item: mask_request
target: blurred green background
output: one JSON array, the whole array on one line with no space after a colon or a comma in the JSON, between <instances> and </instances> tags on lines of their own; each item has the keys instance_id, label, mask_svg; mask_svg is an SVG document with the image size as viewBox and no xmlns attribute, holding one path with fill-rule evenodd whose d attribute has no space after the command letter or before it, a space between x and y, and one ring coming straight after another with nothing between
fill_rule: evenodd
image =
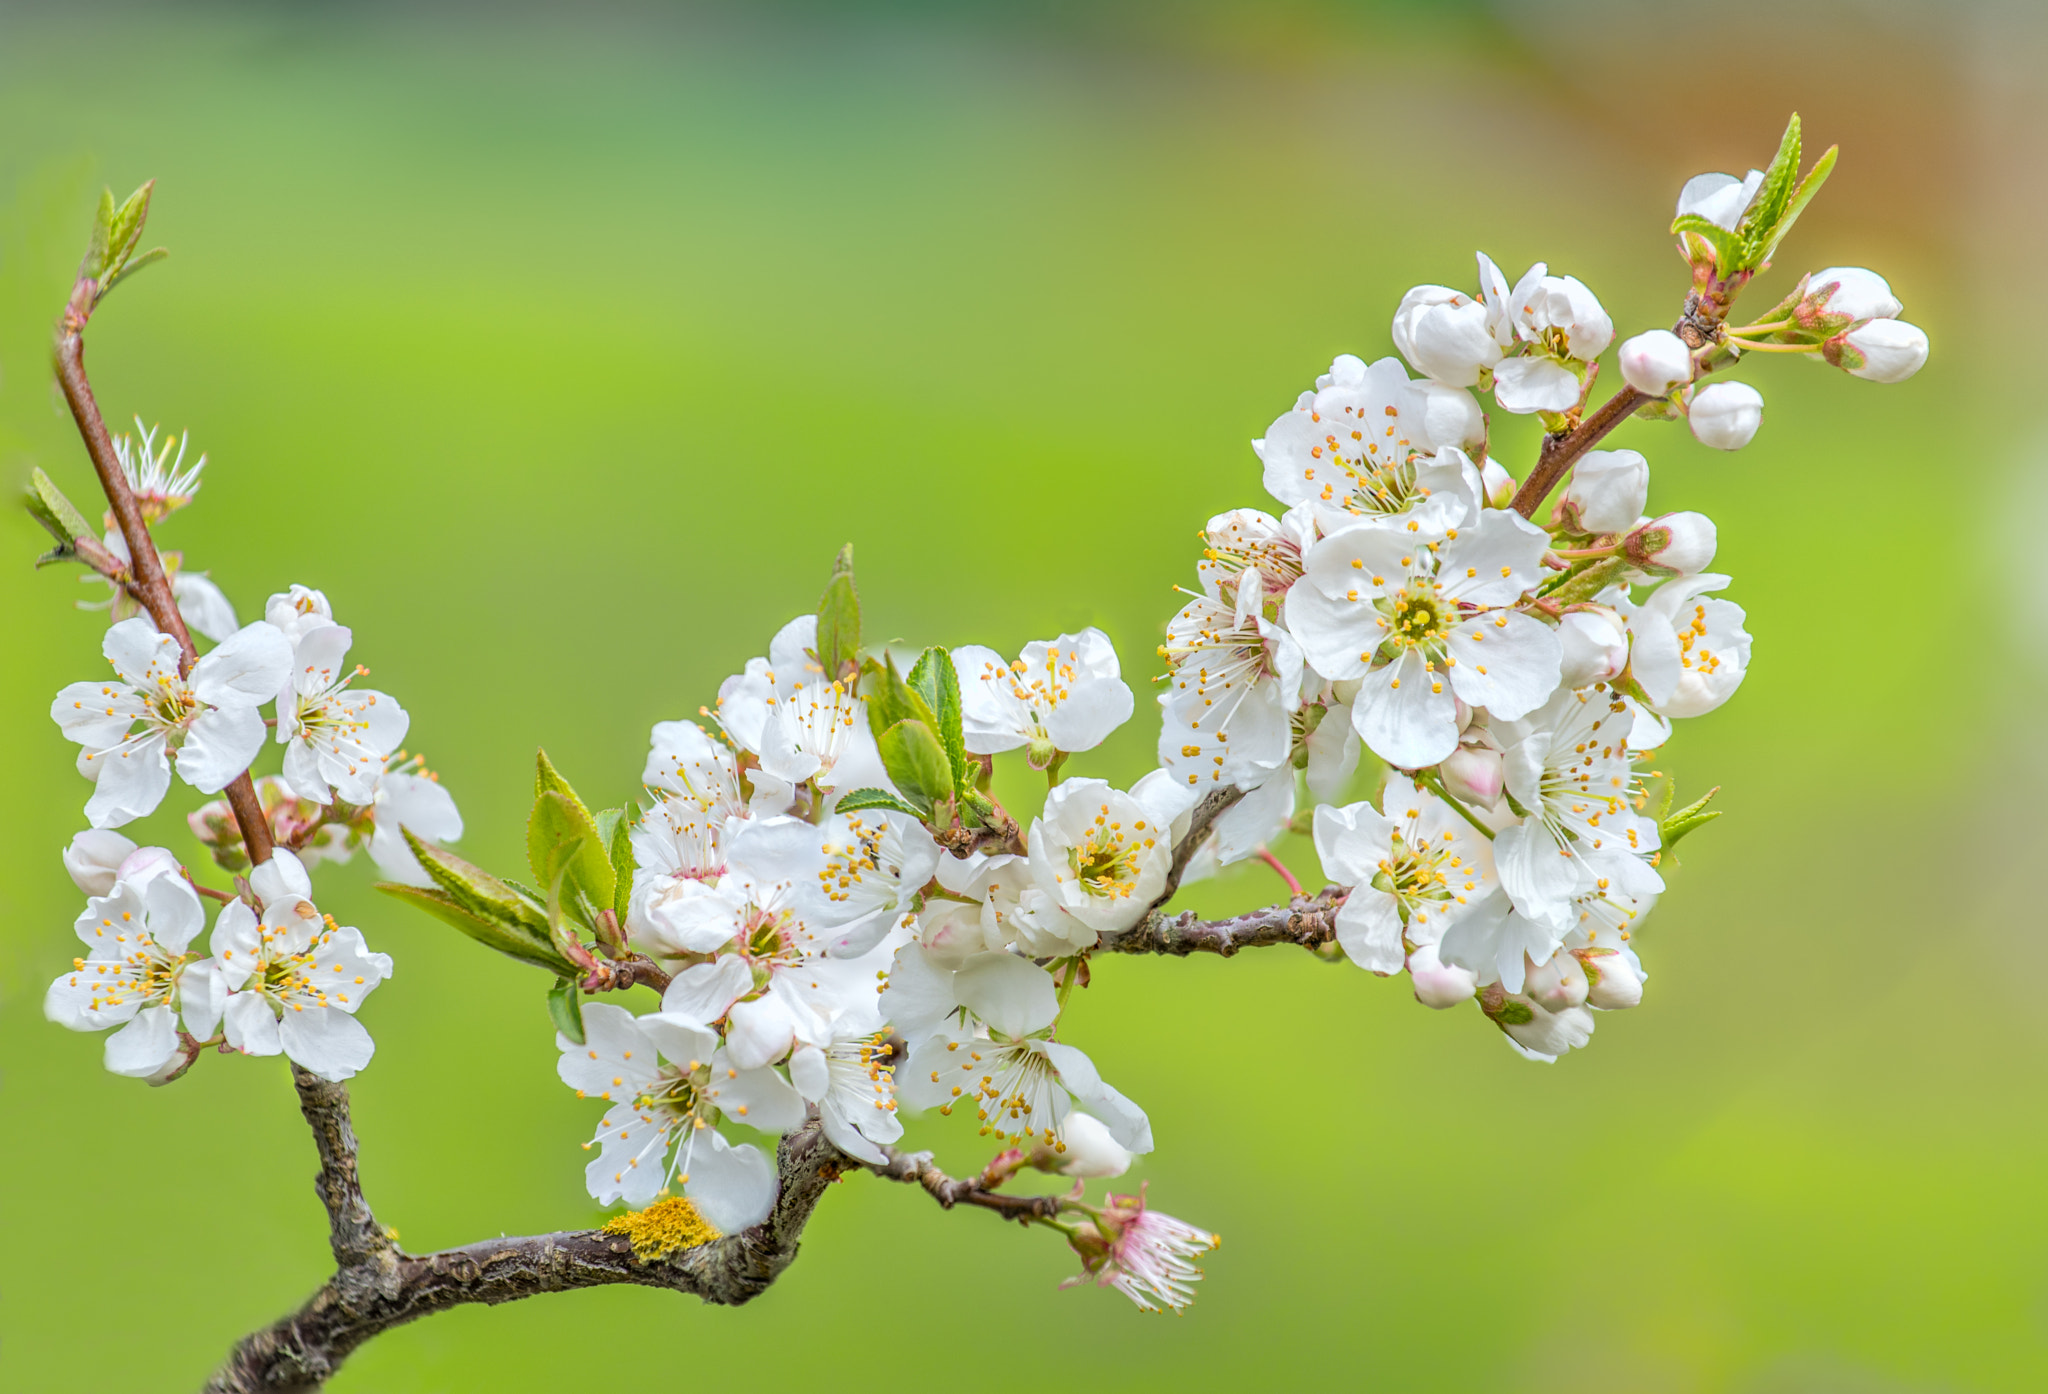
<instances>
[{"instance_id":1,"label":"blurred green background","mask_svg":"<svg viewBox=\"0 0 2048 1394\"><path fill-rule=\"evenodd\" d=\"M13 488L38 463L84 503L92 478L46 373L46 345L100 185L161 180L150 236L175 254L107 302L88 354L107 417L190 429L211 458L201 502L162 530L252 618L289 581L324 587L468 818L467 856L516 868L534 746L606 803L633 794L651 721L688 714L818 590L837 544L855 541L871 636L1001 647L1098 622L1141 688L1207 515L1264 501L1248 442L1340 351L1385 354L1392 305L1416 281L1470 282L1472 249L1586 278L1626 333L1671 321L1686 281L1662 231L1688 174L1762 164L1789 109L1843 161L1758 296L1828 263L1877 266L1937 346L1917 380L1883 389L1798 360L1746 370L1770 403L1760 438L1733 457L1641 421L1614 438L1651 454L1657 505L1710 511L1757 641L1754 672L1730 708L1684 726L1662 762L1692 790L1723 783L1728 817L1694 840L1645 934L1649 1000L1556 1067L1518 1060L1475 1011L1426 1012L1399 987L1279 949L1225 962L1103 962L1070 1032L1152 1116L1161 1149L1139 1168L1160 1206L1225 1234L1187 1318L1147 1321L1113 1293L1061 1292L1062 1247L861 1177L827 1197L788 1276L742 1311L617 1289L440 1316L374 1341L332 1385L338 1392L556 1388L597 1377L676 1387L1077 1388L1884 1392L2048 1388L2048 1140L2040 878L2044 457L2032 363L2048 142L2040 7L1888 4L1208 4L436 10L381 5L0 9L0 468ZM0 520L7 792L0 811L0 1389L191 1389L239 1334L297 1304L328 1267L311 1151L281 1062L210 1059L170 1090L104 1074L99 1042L45 1024L39 997L70 955L77 898L56 860L88 792L44 712L57 685L100 672L101 615L73 611L74 572L28 568L43 536L17 511ZM414 1250L593 1221L580 1181L591 1111L556 1082L541 979L374 895L364 859L323 875L323 906L397 958L397 976L364 1010L380 1053L353 1089L369 1194ZM1128 781L1145 767L1157 728L1142 714L1081 771ZM1274 897L1262 868L1202 888L1192 903L1220 912ZM958 1172L983 1154L967 1125L916 1133ZM199 857L174 815L128 829ZM1497 422L1497 453L1522 469L1534 436Z\"/></svg>"}]
</instances>

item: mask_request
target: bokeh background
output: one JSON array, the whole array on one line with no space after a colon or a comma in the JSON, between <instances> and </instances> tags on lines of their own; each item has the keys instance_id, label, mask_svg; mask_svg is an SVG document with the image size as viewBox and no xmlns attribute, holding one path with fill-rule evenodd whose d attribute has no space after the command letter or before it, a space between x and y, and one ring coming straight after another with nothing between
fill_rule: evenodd
<instances>
[{"instance_id":1,"label":"bokeh background","mask_svg":"<svg viewBox=\"0 0 2048 1394\"><path fill-rule=\"evenodd\" d=\"M1162 1148L1138 1170L1160 1204L1226 1235L1189 1317L1146 1320L1113 1294L1056 1290L1071 1261L1058 1244L860 1177L828 1197L787 1277L743 1311L623 1289L444 1315L376 1340L333 1383L336 1391L719 1387L1752 1391L2036 1390L2048 1385L2048 1025L2040 1008L2044 600L2038 351L2048 138L2043 12L2031 4L1050 3L424 9L392 4L104 7L0 5L0 468L13 488L38 463L86 503L91 476L46 373L46 344L100 186L161 180L150 236L175 254L107 302L88 356L107 415L191 429L211 460L201 501L162 531L252 616L291 580L324 587L468 818L467 856L515 869L537 744L597 801L633 794L651 721L690 713L818 591L835 547L855 541L871 638L1016 645L1091 622L1111 632L1139 688L1208 514L1263 501L1249 441L1341 350L1378 357L1403 288L1472 280L1472 249L1586 278L1626 333L1672 320L1685 276L1662 231L1688 174L1762 164L1790 109L1841 166L1757 298L1827 263L1879 267L1937 348L1915 381L1883 389L1798 360L1757 364L1767 424L1748 451L1714 455L1674 427L1630 422L1615 439L1652 456L1655 505L1710 511L1757 644L1739 701L1685 727L1663 761L1694 792L1721 783L1728 816L1692 841L1640 946L1652 975L1644 1009L1604 1018L1592 1048L1549 1068L1517 1059L1475 1011L1426 1012L1395 985L1279 949L1225 962L1104 962L1072 1032L1152 1115ZM56 861L87 792L44 711L58 684L99 672L100 615L74 611L75 572L29 569L43 536L17 511L0 518L0 750L0 1388L33 1391L193 1388L236 1335L297 1304L328 1267L310 1149L281 1062L210 1059L165 1091L105 1075L99 1043L44 1023L40 993L71 955L76 896ZM591 1111L556 1083L541 979L374 895L362 861L323 874L323 905L397 957L398 976L365 1007L380 1053L353 1089L370 1195L412 1249L593 1221L579 1178ZM1135 778L1156 732L1142 713L1080 771ZM1259 868L1199 889L1212 912L1266 902L1278 884ZM983 1153L967 1125L916 1134L962 1171ZM1534 447L1527 421L1503 421L1496 449L1517 467ZM130 828L200 858L175 816Z\"/></svg>"}]
</instances>

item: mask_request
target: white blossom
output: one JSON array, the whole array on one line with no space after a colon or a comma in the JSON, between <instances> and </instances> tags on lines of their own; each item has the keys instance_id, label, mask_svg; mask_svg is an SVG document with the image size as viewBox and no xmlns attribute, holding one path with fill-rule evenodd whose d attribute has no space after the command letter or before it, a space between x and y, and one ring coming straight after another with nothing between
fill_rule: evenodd
<instances>
[{"instance_id":1,"label":"white blossom","mask_svg":"<svg viewBox=\"0 0 2048 1394\"><path fill-rule=\"evenodd\" d=\"M137 845L122 834L105 829L87 829L76 834L63 853L63 865L79 890L89 896L104 896L111 892L117 880L122 862L137 850Z\"/></svg>"},{"instance_id":2,"label":"white blossom","mask_svg":"<svg viewBox=\"0 0 2048 1394\"><path fill-rule=\"evenodd\" d=\"M1488 307L1472 297L1446 287L1427 285L1413 288L1402 299L1394 317L1391 333L1397 350L1408 363L1429 378L1453 387L1469 387L1478 383L1481 372L1500 362L1502 347L1491 334Z\"/></svg>"},{"instance_id":3,"label":"white blossom","mask_svg":"<svg viewBox=\"0 0 2048 1394\"><path fill-rule=\"evenodd\" d=\"M276 742L285 745L283 779L296 795L324 805L336 799L359 805L371 803L388 758L400 748L410 720L394 699L376 690L353 687L353 680L368 670L345 668L345 657L352 642L352 629L298 610L297 595L317 594L295 586L294 592L271 596L265 611L272 624L298 616L289 677L279 696Z\"/></svg>"},{"instance_id":4,"label":"white blossom","mask_svg":"<svg viewBox=\"0 0 2048 1394\"><path fill-rule=\"evenodd\" d=\"M1615 596L1613 604L1625 617L1631 637L1631 671L1652 706L1662 717L1679 718L1702 715L1724 704L1745 678L1752 640L1743 627L1747 616L1738 604L1710 594L1731 584L1728 576L1706 573L1665 582L1639 604Z\"/></svg>"},{"instance_id":5,"label":"white blossom","mask_svg":"<svg viewBox=\"0 0 2048 1394\"><path fill-rule=\"evenodd\" d=\"M1177 809L1150 808L1138 798L1097 779L1070 779L1051 791L1028 836L1030 866L1036 886L1064 911L1098 933L1126 928L1141 918L1162 891L1173 853L1168 828Z\"/></svg>"},{"instance_id":6,"label":"white blossom","mask_svg":"<svg viewBox=\"0 0 2048 1394\"><path fill-rule=\"evenodd\" d=\"M1639 521L1647 500L1650 475L1646 459L1637 451L1627 450L1590 450L1573 465L1572 479L1564 497L1564 517L1575 531L1591 534L1617 533L1629 530Z\"/></svg>"},{"instance_id":7,"label":"white blossom","mask_svg":"<svg viewBox=\"0 0 2048 1394\"><path fill-rule=\"evenodd\" d=\"M789 1062L790 1080L802 1097L818 1107L821 1124L828 1140L848 1155L878 1165L887 1160L880 1147L898 1141L905 1131L897 1115L892 1066L883 1061L888 1052L883 1036L872 1035L835 1041L823 1047L806 1045L795 1050Z\"/></svg>"},{"instance_id":8,"label":"white blossom","mask_svg":"<svg viewBox=\"0 0 2048 1394\"><path fill-rule=\"evenodd\" d=\"M1618 364L1625 380L1631 387L1652 397L1663 397L1691 380L1693 372L1692 352L1674 332L1659 329L1644 332L1624 341L1617 353Z\"/></svg>"},{"instance_id":9,"label":"white blossom","mask_svg":"<svg viewBox=\"0 0 2048 1394\"><path fill-rule=\"evenodd\" d=\"M1806 295L1797 311L1802 318L1825 315L1842 324L1879 319L1894 319L1902 313L1903 307L1884 277L1873 271L1859 267L1831 267L1812 273L1807 279Z\"/></svg>"},{"instance_id":10,"label":"white blossom","mask_svg":"<svg viewBox=\"0 0 2048 1394\"><path fill-rule=\"evenodd\" d=\"M196 1038L211 1037L221 1013L219 982L212 963L187 948L206 922L199 898L163 849L143 849L162 856L140 859L140 873L117 879L104 894L92 896L73 928L88 950L47 991L43 1007L47 1018L78 1032L120 1027L106 1042L104 1060L108 1071L141 1079L159 1074L179 1052L178 1021ZM139 860L133 852L123 861L135 869Z\"/></svg>"},{"instance_id":11,"label":"white blossom","mask_svg":"<svg viewBox=\"0 0 2048 1394\"><path fill-rule=\"evenodd\" d=\"M1016 661L1007 663L994 651L976 644L954 649L952 655L960 683L965 747L974 754L994 754L1024 747L1032 769L1045 769L1061 754L1093 749L1132 716L1134 697L1121 678L1119 660L1111 641L1100 629L1093 628L1027 644Z\"/></svg>"},{"instance_id":12,"label":"white blossom","mask_svg":"<svg viewBox=\"0 0 2048 1394\"><path fill-rule=\"evenodd\" d=\"M1897 383L1911 377L1924 365L1929 354L1929 342L1925 331L1905 321L1894 319L1875 319L1855 326L1823 344L1822 356L1829 362L1848 371L1853 376L1880 383Z\"/></svg>"},{"instance_id":13,"label":"white blossom","mask_svg":"<svg viewBox=\"0 0 2048 1394\"><path fill-rule=\"evenodd\" d=\"M188 676L180 676L180 647L143 616L110 627L101 647L118 676L112 680L73 683L59 692L50 712L66 737L82 746L77 767L97 785L85 808L88 819L95 828L117 827L154 811L167 791L174 756L180 778L204 793L215 794L245 770L263 744L264 726L257 709L278 692L290 660L289 647L276 629L263 622L251 624L199 659Z\"/></svg>"},{"instance_id":14,"label":"white blossom","mask_svg":"<svg viewBox=\"0 0 2048 1394\"><path fill-rule=\"evenodd\" d=\"M1339 945L1357 966L1383 975L1401 971L1411 943L1437 942L1448 929L1470 919L1488 927L1507 913L1487 840L1433 794L1391 779L1381 797L1386 814L1364 801L1341 808L1317 807L1314 818L1315 845L1326 874L1349 890L1335 920Z\"/></svg>"},{"instance_id":15,"label":"white blossom","mask_svg":"<svg viewBox=\"0 0 2048 1394\"><path fill-rule=\"evenodd\" d=\"M1761 424L1764 401L1756 389L1745 383L1725 381L1706 385L1693 393L1687 407L1689 423L1695 438L1712 448L1731 451L1744 447L1753 439Z\"/></svg>"}]
</instances>

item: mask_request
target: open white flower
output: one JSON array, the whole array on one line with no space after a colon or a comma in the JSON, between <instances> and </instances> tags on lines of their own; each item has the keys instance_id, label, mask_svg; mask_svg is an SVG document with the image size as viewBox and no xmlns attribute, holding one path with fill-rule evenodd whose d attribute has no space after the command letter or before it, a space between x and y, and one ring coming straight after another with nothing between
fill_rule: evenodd
<instances>
[{"instance_id":1,"label":"open white flower","mask_svg":"<svg viewBox=\"0 0 2048 1394\"><path fill-rule=\"evenodd\" d=\"M347 670L344 659L352 642L352 630L343 625L308 621L301 625L292 649L290 676L278 698L277 743L286 745L282 776L298 796L326 805L336 799L359 805L371 803L388 758L398 750L410 725L408 716L394 699L379 691L351 686L367 669ZM272 596L267 612L291 605L290 595Z\"/></svg>"},{"instance_id":2,"label":"open white flower","mask_svg":"<svg viewBox=\"0 0 2048 1394\"><path fill-rule=\"evenodd\" d=\"M897 1115L892 1066L883 1062L888 1050L882 1036L875 1035L835 1041L824 1047L802 1046L792 1055L789 1067L791 1081L804 1099L818 1106L821 1124L828 1140L848 1155L880 1166L886 1159L881 1147L902 1137L904 1128Z\"/></svg>"},{"instance_id":3,"label":"open white flower","mask_svg":"<svg viewBox=\"0 0 2048 1394\"><path fill-rule=\"evenodd\" d=\"M1111 641L1100 629L1093 628L1026 645L1017 660L1007 664L992 650L972 644L951 651L960 682L965 747L974 754L992 754L1025 747L1030 767L1043 770L1061 754L1093 749L1132 716L1134 697L1120 675L1120 663Z\"/></svg>"},{"instance_id":4,"label":"open white flower","mask_svg":"<svg viewBox=\"0 0 2048 1394\"><path fill-rule=\"evenodd\" d=\"M1467 921L1491 925L1509 908L1500 893L1489 842L1433 794L1391 779L1382 795L1386 814L1364 801L1341 808L1321 806L1314 812L1314 844L1327 876L1350 889L1336 919L1337 941L1354 963L1375 973L1392 974L1404 967L1411 944L1436 943L1453 927Z\"/></svg>"},{"instance_id":5,"label":"open white flower","mask_svg":"<svg viewBox=\"0 0 2048 1394\"><path fill-rule=\"evenodd\" d=\"M822 825L820 845L823 860L814 881L799 883L798 910L806 919L831 930L831 952L842 958L868 953L909 909L914 899L932 878L943 853L929 831L913 818L890 810L835 814Z\"/></svg>"},{"instance_id":6,"label":"open white flower","mask_svg":"<svg viewBox=\"0 0 2048 1394\"><path fill-rule=\"evenodd\" d=\"M694 721L668 721L656 723L651 732L650 750L641 779L649 787L693 803L717 825L729 817L746 816L748 806L742 794L738 766L731 748L713 737Z\"/></svg>"},{"instance_id":7,"label":"open white flower","mask_svg":"<svg viewBox=\"0 0 2048 1394\"><path fill-rule=\"evenodd\" d=\"M122 1027L105 1041L105 1065L112 1073L145 1078L160 1072L178 1052L178 1019L196 1038L210 1037L220 1017L219 984L211 963L187 948L205 924L204 910L190 885L173 868L166 872L156 859L146 859L141 877L117 880L104 895L92 896L74 929L89 951L51 984L44 1001L45 1017L75 1031Z\"/></svg>"},{"instance_id":8,"label":"open white flower","mask_svg":"<svg viewBox=\"0 0 2048 1394\"><path fill-rule=\"evenodd\" d=\"M1308 552L1305 582L1290 590L1285 619L1316 672L1333 681L1363 680L1351 714L1366 747L1397 768L1413 769L1435 764L1457 748L1459 699L1503 717L1517 717L1540 705L1557 686L1562 655L1556 633L1540 621L1509 608L1539 579L1547 535L1512 511L1488 509L1471 526L1454 529L1438 543L1380 524L1359 525L1325 538Z\"/></svg>"},{"instance_id":9,"label":"open white flower","mask_svg":"<svg viewBox=\"0 0 2048 1394\"><path fill-rule=\"evenodd\" d=\"M867 715L865 700L842 683L820 679L803 684L775 703L764 726L758 752L764 773L793 786L811 782L822 790L844 791L865 787L890 788Z\"/></svg>"},{"instance_id":10,"label":"open white flower","mask_svg":"<svg viewBox=\"0 0 2048 1394\"><path fill-rule=\"evenodd\" d=\"M1098 779L1074 779L1063 782L1049 794L1040 817L1033 821L1029 836L1030 864L1035 882L1060 908L1098 933L1122 929L1138 921L1163 889L1173 853L1168 828L1177 809L1156 809Z\"/></svg>"},{"instance_id":11,"label":"open white flower","mask_svg":"<svg viewBox=\"0 0 2048 1394\"><path fill-rule=\"evenodd\" d=\"M189 675L181 676L177 641L159 633L147 618L137 617L111 626L101 647L118 676L113 680L73 683L61 690L50 711L66 737L82 746L77 767L97 785L85 809L94 828L117 827L154 811L167 791L173 756L181 779L204 793L217 793L244 771L263 745L264 727L257 709L280 690L291 652L281 633L265 622L251 624L199 659Z\"/></svg>"},{"instance_id":12,"label":"open white flower","mask_svg":"<svg viewBox=\"0 0 2048 1394\"><path fill-rule=\"evenodd\" d=\"M785 1133L803 1119L803 1101L793 1087L773 1069L738 1069L729 1062L713 1031L663 1012L638 1017L611 1003L588 1003L582 1008L583 1044L558 1035L558 1075L580 1095L611 1101L594 1138L583 1146L600 1150L585 1170L589 1193L599 1201L645 1205L674 1181L707 1221L724 1234L760 1224L772 1209L775 1193L774 1165L755 1146L730 1144L716 1125L728 1116L770 1133Z\"/></svg>"},{"instance_id":13,"label":"open white flower","mask_svg":"<svg viewBox=\"0 0 2048 1394\"><path fill-rule=\"evenodd\" d=\"M816 615L807 613L792 620L774 635L768 656L749 659L742 673L727 678L720 686L715 719L737 745L756 754L762 750L767 722L774 708L808 682L824 680L823 670L816 658Z\"/></svg>"},{"instance_id":14,"label":"open white flower","mask_svg":"<svg viewBox=\"0 0 2048 1394\"><path fill-rule=\"evenodd\" d=\"M1191 788L1255 786L1287 760L1290 747L1290 714L1299 709L1303 667L1302 648L1278 621L1281 597L1265 598L1263 572L1248 568L1233 580L1229 598L1197 594L1169 622L1166 642L1158 651L1172 666L1167 690L1159 695L1163 723L1157 751L1161 766Z\"/></svg>"},{"instance_id":15,"label":"open white flower","mask_svg":"<svg viewBox=\"0 0 2048 1394\"><path fill-rule=\"evenodd\" d=\"M1306 504L1324 531L1336 530L1364 518L1391 518L1433 537L1460 524L1479 506L1479 477L1456 440L1433 441L1427 425L1428 399L1394 358L1381 359L1369 366L1354 356L1342 355L1316 391L1306 393L1253 444L1263 464L1265 488L1289 508Z\"/></svg>"},{"instance_id":16,"label":"open white flower","mask_svg":"<svg viewBox=\"0 0 2048 1394\"><path fill-rule=\"evenodd\" d=\"M314 908L309 877L294 853L281 849L251 873L251 886L264 906L261 919L239 899L222 908L210 944L228 995L224 1009L225 1042L236 1051L259 1055L283 1053L308 1071L335 1082L350 1078L366 1066L374 1053L374 1042L354 1015L367 995L392 974L391 956L370 951L358 929L339 926Z\"/></svg>"},{"instance_id":17,"label":"open white flower","mask_svg":"<svg viewBox=\"0 0 2048 1394\"><path fill-rule=\"evenodd\" d=\"M1665 581L1641 603L1632 603L1616 592L1611 602L1626 619L1632 640L1630 660L1632 674L1657 713L1666 718L1696 717L1716 709L1730 698L1745 678L1751 649L1744 610L1734 602L1709 594L1731 584L1727 575L1704 573Z\"/></svg>"},{"instance_id":18,"label":"open white flower","mask_svg":"<svg viewBox=\"0 0 2048 1394\"><path fill-rule=\"evenodd\" d=\"M1470 387L1478 383L1481 372L1500 363L1502 348L1491 332L1493 318L1483 301L1446 287L1427 285L1413 288L1404 295L1393 320L1392 335L1397 351L1415 368L1431 379L1455 387Z\"/></svg>"}]
</instances>

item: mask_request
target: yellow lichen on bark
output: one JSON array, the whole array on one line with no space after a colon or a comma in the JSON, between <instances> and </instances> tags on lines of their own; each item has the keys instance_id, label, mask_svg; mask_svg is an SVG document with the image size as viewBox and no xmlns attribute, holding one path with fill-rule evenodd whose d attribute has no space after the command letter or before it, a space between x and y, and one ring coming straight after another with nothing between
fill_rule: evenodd
<instances>
[{"instance_id":1,"label":"yellow lichen on bark","mask_svg":"<svg viewBox=\"0 0 2048 1394\"><path fill-rule=\"evenodd\" d=\"M718 1238L720 1233L705 1220L687 1198L674 1197L658 1200L644 1209L616 1216L602 1226L603 1232L628 1236L637 1259L649 1261L680 1249L694 1247Z\"/></svg>"}]
</instances>

